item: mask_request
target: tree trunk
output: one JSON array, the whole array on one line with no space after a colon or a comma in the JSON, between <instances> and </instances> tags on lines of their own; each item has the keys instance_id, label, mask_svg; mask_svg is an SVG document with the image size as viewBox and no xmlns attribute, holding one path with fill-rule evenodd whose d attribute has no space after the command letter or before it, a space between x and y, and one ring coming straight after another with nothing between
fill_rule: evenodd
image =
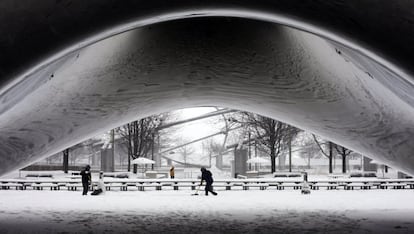
<instances>
[{"instance_id":1,"label":"tree trunk","mask_svg":"<svg viewBox=\"0 0 414 234\"><path fill-rule=\"evenodd\" d=\"M129 151L128 153L128 172L132 171L131 170L131 155Z\"/></svg>"},{"instance_id":2,"label":"tree trunk","mask_svg":"<svg viewBox=\"0 0 414 234\"><path fill-rule=\"evenodd\" d=\"M271 173L274 173L276 170L276 150L275 148L276 144L276 140L274 139L274 135L270 135L269 139L270 145L270 149L271 153L270 151L271 161Z\"/></svg>"},{"instance_id":3,"label":"tree trunk","mask_svg":"<svg viewBox=\"0 0 414 234\"><path fill-rule=\"evenodd\" d=\"M333 146L332 142L329 142L329 174L332 174L333 172Z\"/></svg>"},{"instance_id":4,"label":"tree trunk","mask_svg":"<svg viewBox=\"0 0 414 234\"><path fill-rule=\"evenodd\" d=\"M345 175L346 171L346 156L344 155L342 155L342 173L344 173Z\"/></svg>"},{"instance_id":5,"label":"tree trunk","mask_svg":"<svg viewBox=\"0 0 414 234\"><path fill-rule=\"evenodd\" d=\"M154 160L154 150L155 140L155 136L153 132L152 134L152 140L151 145L152 143L151 148L151 160L155 161ZM154 170L154 164L151 164L151 170Z\"/></svg>"},{"instance_id":6,"label":"tree trunk","mask_svg":"<svg viewBox=\"0 0 414 234\"><path fill-rule=\"evenodd\" d=\"M251 139L251 133L249 130L248 135L248 159L251 159L251 141L250 143ZM251 167L251 163L249 163L249 171L253 170L252 169ZM256 171L256 168L255 169Z\"/></svg>"},{"instance_id":7,"label":"tree trunk","mask_svg":"<svg viewBox=\"0 0 414 234\"><path fill-rule=\"evenodd\" d=\"M112 158L111 161L112 162L111 165L112 170L115 171L115 129L112 129L110 132L110 136L111 152L112 156L110 157Z\"/></svg>"},{"instance_id":8,"label":"tree trunk","mask_svg":"<svg viewBox=\"0 0 414 234\"><path fill-rule=\"evenodd\" d=\"M66 173L68 173L69 161L69 149L65 149L63 152L63 169L64 173L68 174Z\"/></svg>"},{"instance_id":9,"label":"tree trunk","mask_svg":"<svg viewBox=\"0 0 414 234\"><path fill-rule=\"evenodd\" d=\"M131 166L132 150L132 145L131 140L132 142L131 133L132 135L131 128L131 124L127 124L128 136L128 164L128 172L132 171L131 170Z\"/></svg>"}]
</instances>

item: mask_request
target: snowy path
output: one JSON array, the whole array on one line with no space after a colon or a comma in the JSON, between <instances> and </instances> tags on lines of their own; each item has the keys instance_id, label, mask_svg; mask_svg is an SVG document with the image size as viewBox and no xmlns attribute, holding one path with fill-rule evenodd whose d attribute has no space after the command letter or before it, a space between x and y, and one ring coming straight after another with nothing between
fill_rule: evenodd
<instances>
[{"instance_id":1,"label":"snowy path","mask_svg":"<svg viewBox=\"0 0 414 234\"><path fill-rule=\"evenodd\" d=\"M414 233L414 191L410 190L398 191L394 190L352 191L313 191L310 196L300 195L299 191L273 191L220 191L219 196L190 196L191 191L108 192L103 196L81 196L81 192L57 191L22 191L2 190L0 194L0 233L28 232L33 233L67 232L71 233L92 231L102 233L122 232L157 233L319 233Z\"/></svg>"}]
</instances>

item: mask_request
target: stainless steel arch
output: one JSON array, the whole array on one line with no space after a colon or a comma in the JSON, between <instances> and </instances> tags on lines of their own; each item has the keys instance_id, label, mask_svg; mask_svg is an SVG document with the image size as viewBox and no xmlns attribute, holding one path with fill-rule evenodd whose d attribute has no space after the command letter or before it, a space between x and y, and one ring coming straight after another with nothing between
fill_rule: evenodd
<instances>
[{"instance_id":1,"label":"stainless steel arch","mask_svg":"<svg viewBox=\"0 0 414 234\"><path fill-rule=\"evenodd\" d=\"M53 23L46 23L49 31L76 32L61 40L37 39L30 43L23 39L25 34L8 25L0 29L15 40L8 41L3 35L1 65L3 86L0 96L0 149L1 173L57 151L88 136L99 129L108 128L129 120L137 112L144 115L178 107L202 105L222 105L249 110L275 117L325 136L356 150L412 173L414 162L411 156L413 152L413 84L407 64L411 55L405 55L410 46L383 42L388 36L352 35L356 30L355 22L321 22L320 16L312 14L302 6L322 7L320 12L332 17L331 11L340 12L341 7L347 6L355 16L361 3L336 1L325 2L273 1L244 1L228 6L231 1L213 2L206 5L185 0L177 5L162 6L156 11L157 1L145 5L147 10L122 15L108 14L115 17L97 24L99 29L113 25L123 26L83 40L53 57L51 53L95 31L85 19L79 20L90 26L67 30L60 28L72 21L58 15L54 22L59 26L53 30ZM276 25L239 19L188 19L184 22L152 23L174 19L211 15L237 16L279 22L318 34L336 41L327 42L310 35ZM124 13L142 1L128 1L123 5L102 1L103 12L113 12L107 6L120 7ZM82 46L119 32L134 28L142 24L154 24L113 37L84 48ZM379 1L384 4L381 13L386 15L388 6L411 6L409 0L390 3ZM0 8L10 17L16 8L3 2ZM37 52L26 58L12 52L31 49ZM22 68L30 71L18 78L18 62L23 63ZM374 22L360 18L360 25L369 25ZM97 2L78 3L77 9ZM401 41L408 40L412 32L406 27L407 35ZM39 52L38 44L43 44L46 52ZM400 21L400 16L392 18L394 23ZM102 19L103 15L86 18ZM136 16L141 16L141 20L131 20ZM42 63L35 62L40 58L45 58ZM347 19L348 15L342 15L341 20ZM282 17L280 10L287 10ZM37 29L45 29L40 23ZM97 117L103 121L94 123ZM405 18L413 17L407 13ZM101 12L93 8L92 12Z\"/></svg>"}]
</instances>

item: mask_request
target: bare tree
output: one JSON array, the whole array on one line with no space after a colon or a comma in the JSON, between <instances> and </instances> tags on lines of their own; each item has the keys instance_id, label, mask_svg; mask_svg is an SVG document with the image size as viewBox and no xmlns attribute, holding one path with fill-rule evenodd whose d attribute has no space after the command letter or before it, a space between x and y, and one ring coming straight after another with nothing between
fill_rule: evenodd
<instances>
[{"instance_id":1,"label":"bare tree","mask_svg":"<svg viewBox=\"0 0 414 234\"><path fill-rule=\"evenodd\" d=\"M212 162L211 164L212 158L214 156L218 157L221 153L225 151L225 149L223 146L223 144L218 143L212 139L210 139L203 142L202 141L202 146L207 152L209 159L209 165L211 168Z\"/></svg>"},{"instance_id":2,"label":"bare tree","mask_svg":"<svg viewBox=\"0 0 414 234\"><path fill-rule=\"evenodd\" d=\"M131 160L140 157L146 157L150 151L154 149L155 139L157 135L157 130L165 121L167 117L167 114L161 114L144 118L124 125L117 129L117 131L124 143L127 147L128 155L128 171L130 171L131 165ZM137 166L138 165L134 164L133 171L135 173L137 173Z\"/></svg>"},{"instance_id":3,"label":"bare tree","mask_svg":"<svg viewBox=\"0 0 414 234\"><path fill-rule=\"evenodd\" d=\"M297 128L290 126L289 127L286 132L286 136L285 136L287 143L287 147L289 158L289 172L292 172L292 142L297 136L301 130ZM286 148L285 146L284 148Z\"/></svg>"},{"instance_id":4,"label":"bare tree","mask_svg":"<svg viewBox=\"0 0 414 234\"><path fill-rule=\"evenodd\" d=\"M249 113L244 113L247 118L246 124L255 131L257 141L268 149L268 153L271 158L271 171L272 173L276 171L276 157L278 157L283 150L287 149L288 141L289 143L296 134L297 134L298 130L294 127L279 121L266 117L255 114Z\"/></svg>"},{"instance_id":5,"label":"bare tree","mask_svg":"<svg viewBox=\"0 0 414 234\"><path fill-rule=\"evenodd\" d=\"M314 134L312 134L314 140L320 150L320 152L329 159L329 173L332 174L333 172L333 147L334 143L330 142L330 141L323 143L320 142ZM324 148L325 148L327 144L328 146L328 152L326 152Z\"/></svg>"},{"instance_id":6,"label":"bare tree","mask_svg":"<svg viewBox=\"0 0 414 234\"><path fill-rule=\"evenodd\" d=\"M73 165L78 162L85 158L90 156L92 154L93 150L92 148L94 143L96 139L92 138L85 141L81 142L62 151L63 155L63 170L66 174L69 168L69 162ZM51 160L54 157L50 157Z\"/></svg>"},{"instance_id":7,"label":"bare tree","mask_svg":"<svg viewBox=\"0 0 414 234\"><path fill-rule=\"evenodd\" d=\"M332 165L333 153L333 149L335 149L338 154L342 157L342 173L346 173L346 159L353 151L342 146L336 144L330 141L323 143L320 142L314 134L313 138L315 142L318 146L323 155L325 155L329 160L329 173L333 173ZM325 152L326 145L328 145L329 153L329 154Z\"/></svg>"},{"instance_id":8,"label":"bare tree","mask_svg":"<svg viewBox=\"0 0 414 234\"><path fill-rule=\"evenodd\" d=\"M342 173L346 173L346 159L353 151L342 146L335 144L334 143L334 147L339 155L341 155L342 159Z\"/></svg>"},{"instance_id":9,"label":"bare tree","mask_svg":"<svg viewBox=\"0 0 414 234\"><path fill-rule=\"evenodd\" d=\"M222 169L223 165L223 153L225 152L229 134L230 129L230 125L227 118L225 114L222 114L221 116L224 123L224 128L223 130L224 134L224 138L220 148L219 149L218 153L217 151L216 162L216 167L220 169ZM216 110L219 111L219 108L216 107ZM210 165L211 167L211 163L210 161ZM211 162L211 157L210 160Z\"/></svg>"},{"instance_id":10,"label":"bare tree","mask_svg":"<svg viewBox=\"0 0 414 234\"><path fill-rule=\"evenodd\" d=\"M182 156L184 165L185 165L185 167L188 162L188 160L191 154L193 154L195 151L193 147L192 149L192 147L188 145L185 145L177 149L177 152Z\"/></svg>"}]
</instances>

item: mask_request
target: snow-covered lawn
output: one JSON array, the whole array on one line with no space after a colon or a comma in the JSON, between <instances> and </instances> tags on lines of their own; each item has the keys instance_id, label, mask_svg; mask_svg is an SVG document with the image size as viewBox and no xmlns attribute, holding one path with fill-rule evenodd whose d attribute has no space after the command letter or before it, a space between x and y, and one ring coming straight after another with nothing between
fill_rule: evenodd
<instances>
[{"instance_id":1,"label":"snow-covered lawn","mask_svg":"<svg viewBox=\"0 0 414 234\"><path fill-rule=\"evenodd\" d=\"M63 191L30 191L0 190L0 233L29 232L43 233L54 232L77 232L112 233L116 232L157 233L414 233L414 190L328 191L324 190L312 191L311 195L301 195L299 191L290 190L280 191L273 190L261 191L220 191L218 196L190 196L194 191L149 191L107 192L102 196L81 196L81 192Z\"/></svg>"}]
</instances>

